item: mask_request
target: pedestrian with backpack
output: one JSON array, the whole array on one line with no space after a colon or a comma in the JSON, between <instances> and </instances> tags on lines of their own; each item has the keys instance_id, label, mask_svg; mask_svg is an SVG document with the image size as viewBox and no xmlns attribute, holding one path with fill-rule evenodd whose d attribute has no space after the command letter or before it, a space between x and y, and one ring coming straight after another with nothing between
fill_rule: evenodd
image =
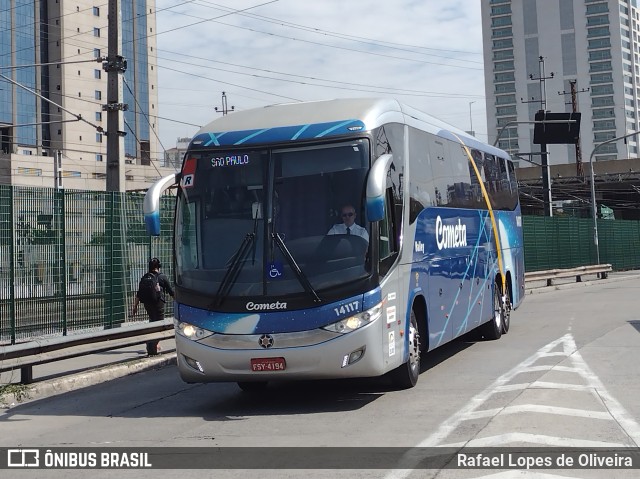
<instances>
[{"instance_id":1,"label":"pedestrian with backpack","mask_svg":"<svg viewBox=\"0 0 640 479\"><path fill-rule=\"evenodd\" d=\"M149 317L149 322L160 321L164 319L164 315L166 299L166 294L168 294L173 298L174 292L166 275L160 273L161 263L158 258L153 258L149 261L148 268L148 272L143 275L140 281L132 309L132 316L136 315L139 303L143 303L146 311ZM158 340L147 342L146 348L149 356L154 356L158 354L159 347Z\"/></svg>"}]
</instances>

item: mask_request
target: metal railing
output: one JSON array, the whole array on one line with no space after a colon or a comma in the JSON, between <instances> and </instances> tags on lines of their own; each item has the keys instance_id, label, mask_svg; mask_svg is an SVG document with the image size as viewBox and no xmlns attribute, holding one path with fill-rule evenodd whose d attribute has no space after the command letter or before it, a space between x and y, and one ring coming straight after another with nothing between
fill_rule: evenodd
<instances>
[{"instance_id":1,"label":"metal railing","mask_svg":"<svg viewBox=\"0 0 640 479\"><path fill-rule=\"evenodd\" d=\"M576 282L582 282L582 276L595 274L598 278L605 279L607 278L608 273L612 271L612 264L600 264L598 265L592 265L561 269L556 269L541 271L529 272L525 273L525 285L527 282L542 281L546 281L547 286L553 286L553 281L556 279L572 277L576 277Z\"/></svg>"},{"instance_id":2,"label":"metal railing","mask_svg":"<svg viewBox=\"0 0 640 479\"><path fill-rule=\"evenodd\" d=\"M164 320L151 323L132 324L125 327L89 333L58 337L53 337L0 348L0 372L20 370L20 383L25 384L33 383L33 367L42 364L121 348L145 343L151 340L161 340L174 338L173 318Z\"/></svg>"}]
</instances>

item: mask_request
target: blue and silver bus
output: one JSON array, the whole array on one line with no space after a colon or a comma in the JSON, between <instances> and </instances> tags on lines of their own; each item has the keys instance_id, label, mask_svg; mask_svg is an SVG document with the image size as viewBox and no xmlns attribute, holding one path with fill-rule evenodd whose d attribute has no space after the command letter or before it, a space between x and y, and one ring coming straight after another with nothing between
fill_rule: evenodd
<instances>
[{"instance_id":1,"label":"blue and silver bus","mask_svg":"<svg viewBox=\"0 0 640 479\"><path fill-rule=\"evenodd\" d=\"M514 166L508 154L430 116L391 99L342 99L279 105L231 113L205 126L192 138L179 173L159 181L145 195L144 218L151 233L159 234L159 197L165 188L178 184L174 239L175 323L178 364L181 378L188 383L234 381L244 390L263 389L269 381L389 376L400 389L414 386L419 378L421 355L473 330L486 339L497 339L509 330L511 310L520 305L524 290L524 261L521 217ZM343 213L355 220L358 234L351 234L344 228Z\"/></svg>"}]
</instances>

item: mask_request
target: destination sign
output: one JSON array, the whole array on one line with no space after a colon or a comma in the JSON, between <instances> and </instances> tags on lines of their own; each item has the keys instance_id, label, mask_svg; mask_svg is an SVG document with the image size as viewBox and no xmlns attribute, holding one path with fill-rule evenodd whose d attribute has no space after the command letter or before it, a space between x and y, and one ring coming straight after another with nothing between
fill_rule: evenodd
<instances>
[{"instance_id":1,"label":"destination sign","mask_svg":"<svg viewBox=\"0 0 640 479\"><path fill-rule=\"evenodd\" d=\"M237 166L249 165L252 161L252 154L250 151L249 153L237 154L225 154L213 156L210 160L210 164L212 168L232 167Z\"/></svg>"}]
</instances>

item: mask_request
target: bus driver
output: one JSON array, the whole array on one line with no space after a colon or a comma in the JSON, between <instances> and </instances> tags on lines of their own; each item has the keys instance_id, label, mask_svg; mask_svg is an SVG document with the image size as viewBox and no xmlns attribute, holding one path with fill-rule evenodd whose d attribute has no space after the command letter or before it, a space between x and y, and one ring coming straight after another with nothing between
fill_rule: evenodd
<instances>
[{"instance_id":1,"label":"bus driver","mask_svg":"<svg viewBox=\"0 0 640 479\"><path fill-rule=\"evenodd\" d=\"M352 205L348 204L341 207L341 215L343 223L333 225L326 235L344 234L360 236L368 242L369 238L368 234L365 228L355 224L355 220L356 216L355 209Z\"/></svg>"}]
</instances>

